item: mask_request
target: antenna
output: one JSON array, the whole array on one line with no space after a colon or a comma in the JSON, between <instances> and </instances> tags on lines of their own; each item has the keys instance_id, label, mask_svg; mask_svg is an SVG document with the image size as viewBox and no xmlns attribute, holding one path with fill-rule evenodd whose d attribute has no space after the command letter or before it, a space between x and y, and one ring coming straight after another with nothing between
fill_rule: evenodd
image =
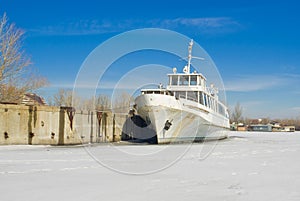
<instances>
[{"instance_id":1,"label":"antenna","mask_svg":"<svg viewBox=\"0 0 300 201\"><path fill-rule=\"evenodd\" d=\"M189 44L188 51L188 58L187 71L186 69L187 73L186 71L187 74L190 73L190 68L192 56L192 48L193 44L193 40L192 38Z\"/></svg>"},{"instance_id":2,"label":"antenna","mask_svg":"<svg viewBox=\"0 0 300 201\"><path fill-rule=\"evenodd\" d=\"M192 38L191 40L188 47L188 55L187 60L188 58L188 64L185 66L183 71L185 72L183 73L189 74L190 72L191 61L192 57L194 59L205 60L205 58L200 57L196 57L192 56L192 48L194 43ZM181 59L185 59L187 58L183 58Z\"/></svg>"},{"instance_id":3,"label":"antenna","mask_svg":"<svg viewBox=\"0 0 300 201\"><path fill-rule=\"evenodd\" d=\"M196 57L192 56L192 58L202 60L206 60L204 58L200 57Z\"/></svg>"}]
</instances>

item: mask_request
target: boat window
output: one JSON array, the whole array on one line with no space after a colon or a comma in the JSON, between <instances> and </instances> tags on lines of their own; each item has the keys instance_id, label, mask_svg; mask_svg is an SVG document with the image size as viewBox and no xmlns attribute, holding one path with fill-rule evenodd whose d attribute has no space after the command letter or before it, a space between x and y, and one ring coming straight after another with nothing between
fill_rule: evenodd
<instances>
[{"instance_id":1,"label":"boat window","mask_svg":"<svg viewBox=\"0 0 300 201\"><path fill-rule=\"evenodd\" d=\"M201 92L199 92L199 100L200 104L204 105L203 98L203 93Z\"/></svg>"},{"instance_id":2,"label":"boat window","mask_svg":"<svg viewBox=\"0 0 300 201\"><path fill-rule=\"evenodd\" d=\"M181 75L183 76L180 76L180 81L179 85L185 85L183 86L189 85L189 76L185 75Z\"/></svg>"},{"instance_id":3,"label":"boat window","mask_svg":"<svg viewBox=\"0 0 300 201\"><path fill-rule=\"evenodd\" d=\"M206 93L205 96L206 106L209 108L211 108L210 98Z\"/></svg>"},{"instance_id":4,"label":"boat window","mask_svg":"<svg viewBox=\"0 0 300 201\"><path fill-rule=\"evenodd\" d=\"M210 108L210 102L209 97L210 96L206 95L207 103L207 107Z\"/></svg>"},{"instance_id":5,"label":"boat window","mask_svg":"<svg viewBox=\"0 0 300 201\"><path fill-rule=\"evenodd\" d=\"M197 75L191 75L190 78L190 85L197 85Z\"/></svg>"},{"instance_id":6,"label":"boat window","mask_svg":"<svg viewBox=\"0 0 300 201\"><path fill-rule=\"evenodd\" d=\"M186 97L186 92L184 91L176 91L175 95L177 99L178 98L181 98L185 99Z\"/></svg>"},{"instance_id":7,"label":"boat window","mask_svg":"<svg viewBox=\"0 0 300 201\"><path fill-rule=\"evenodd\" d=\"M198 102L198 92L197 91L193 92L195 91L188 91L187 94L187 99L190 100L197 102Z\"/></svg>"},{"instance_id":8,"label":"boat window","mask_svg":"<svg viewBox=\"0 0 300 201\"><path fill-rule=\"evenodd\" d=\"M172 80L171 83L173 85L178 85L178 76L176 75L172 76L169 78Z\"/></svg>"},{"instance_id":9,"label":"boat window","mask_svg":"<svg viewBox=\"0 0 300 201\"><path fill-rule=\"evenodd\" d=\"M207 97L208 96L204 93L203 95L204 103L205 106L208 106Z\"/></svg>"}]
</instances>

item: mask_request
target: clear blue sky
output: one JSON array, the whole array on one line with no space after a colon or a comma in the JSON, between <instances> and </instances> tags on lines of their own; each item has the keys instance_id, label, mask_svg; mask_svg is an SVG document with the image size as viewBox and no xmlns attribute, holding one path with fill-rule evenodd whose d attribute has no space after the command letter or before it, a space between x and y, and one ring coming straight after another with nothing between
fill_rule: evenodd
<instances>
[{"instance_id":1,"label":"clear blue sky","mask_svg":"<svg viewBox=\"0 0 300 201\"><path fill-rule=\"evenodd\" d=\"M244 115L252 118L263 117L277 118L288 117L300 117L300 3L288 0L282 1L243 1L239 0L223 1L206 0L172 1L155 0L149 1L99 1L87 0L83 1L47 0L29 0L23 1L5 0L0 2L0 13L6 12L11 22L15 22L17 26L26 30L25 49L32 58L34 65L42 75L46 76L50 82L50 86L40 91L45 97L60 88L71 86L82 63L89 53L102 42L115 35L131 29L153 27L171 29L194 39L210 54L222 75L227 92L227 102L231 108L239 101L244 109Z\"/></svg>"}]
</instances>

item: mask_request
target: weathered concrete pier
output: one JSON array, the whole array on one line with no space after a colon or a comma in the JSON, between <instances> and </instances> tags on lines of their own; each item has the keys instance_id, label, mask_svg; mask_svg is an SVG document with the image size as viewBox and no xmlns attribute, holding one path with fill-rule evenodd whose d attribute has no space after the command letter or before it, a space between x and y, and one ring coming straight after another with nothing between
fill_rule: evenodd
<instances>
[{"instance_id":1,"label":"weathered concrete pier","mask_svg":"<svg viewBox=\"0 0 300 201\"><path fill-rule=\"evenodd\" d=\"M120 141L121 138L123 125L126 120L127 116L126 114L115 114L111 112L95 111L77 111L71 107L34 106L28 105L0 104L0 145L15 145L19 144L42 145L69 145L85 143L92 143L113 142Z\"/></svg>"}]
</instances>

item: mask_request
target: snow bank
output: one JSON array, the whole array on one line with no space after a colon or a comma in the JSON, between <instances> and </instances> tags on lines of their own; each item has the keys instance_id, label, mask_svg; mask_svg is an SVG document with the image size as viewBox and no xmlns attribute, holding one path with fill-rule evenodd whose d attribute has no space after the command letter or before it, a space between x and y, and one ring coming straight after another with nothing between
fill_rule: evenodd
<instances>
[{"instance_id":1,"label":"snow bank","mask_svg":"<svg viewBox=\"0 0 300 201\"><path fill-rule=\"evenodd\" d=\"M0 146L0 191L1 199L6 201L13 200L61 200L84 201L95 200L217 200L300 200L300 193L298 189L300 185L300 133L265 133L243 132L231 132L228 139L216 142L209 142L194 144L186 150L187 145L182 149L184 145L173 145L172 150L185 150L186 153L166 169L150 174L138 175L122 174L102 166L87 152L92 150L91 147L76 146L72 147L28 146ZM122 159L122 151L126 151L131 154L141 155L155 153L165 150L168 145L141 145L137 146L123 145L101 145L92 147L102 154L94 157L100 159L121 168L131 168L133 163L138 167L139 163L145 163L150 166L167 163L168 159L158 154L150 160L142 161L126 160ZM115 152L118 148L121 152Z\"/></svg>"}]
</instances>

